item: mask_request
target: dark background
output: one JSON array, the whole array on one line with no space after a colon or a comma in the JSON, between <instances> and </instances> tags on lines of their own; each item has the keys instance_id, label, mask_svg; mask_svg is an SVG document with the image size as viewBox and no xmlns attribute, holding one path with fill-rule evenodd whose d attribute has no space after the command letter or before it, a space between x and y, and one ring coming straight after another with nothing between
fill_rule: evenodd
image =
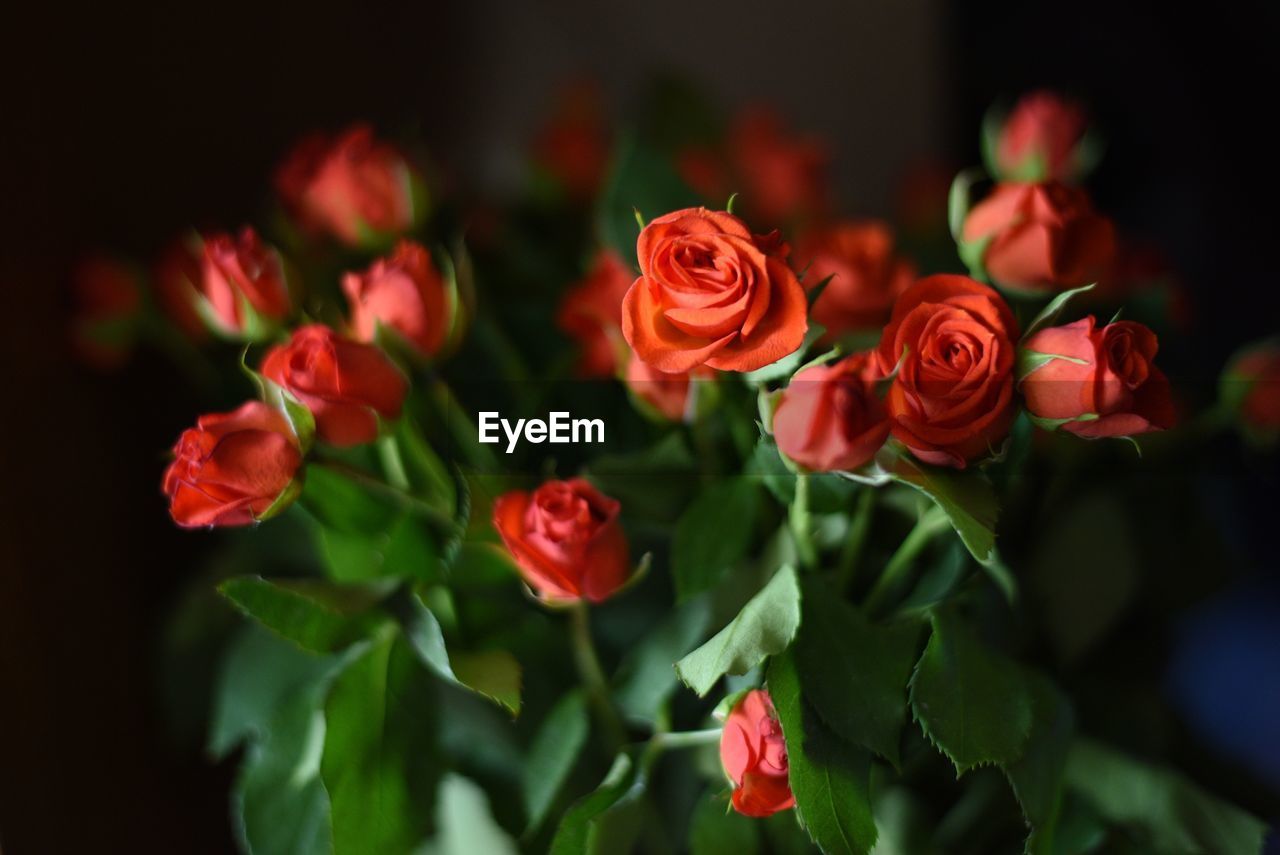
<instances>
[{"instance_id":1,"label":"dark background","mask_svg":"<svg viewBox=\"0 0 1280 855\"><path fill-rule=\"evenodd\" d=\"M577 74L597 79L621 116L653 71L683 72L726 109L755 100L777 104L796 126L832 139L839 197L848 212L888 215L895 183L909 164L927 157L958 165L977 161L977 123L991 100L1042 85L1064 88L1090 103L1111 143L1095 186L1101 208L1165 247L1192 292L1197 313L1196 356L1180 370L1213 376L1233 345L1277 330L1275 106L1277 11L1263 3L1177 9L1171 3L949 4L936 0L887 3L759 2L700 4L685 0L425 3L395 7L316 2L185 4L149 2L25 10L27 21L8 16L0 40L0 371L5 379L0 427L0 844L8 855L74 852L225 852L231 849L224 798L233 767L212 765L166 729L156 672L163 618L207 539L172 527L157 489L163 450L205 404L160 359L137 360L124 375L98 375L81 368L66 348L67 270L83 252L104 248L145 259L189 223L237 224L258 214L272 167L289 142L304 131L366 117L383 129L417 131L441 164L468 185L499 191L515 182L525 149L558 84ZM1272 481L1247 489L1246 532L1263 567L1276 561L1259 536L1276 511Z\"/></svg>"}]
</instances>

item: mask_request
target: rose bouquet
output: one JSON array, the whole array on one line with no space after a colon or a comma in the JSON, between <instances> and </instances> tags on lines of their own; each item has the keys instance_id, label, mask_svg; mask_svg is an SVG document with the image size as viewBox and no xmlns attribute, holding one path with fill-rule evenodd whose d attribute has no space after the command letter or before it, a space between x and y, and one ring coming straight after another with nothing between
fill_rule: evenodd
<instances>
[{"instance_id":1,"label":"rose bouquet","mask_svg":"<svg viewBox=\"0 0 1280 855\"><path fill-rule=\"evenodd\" d=\"M536 167L528 198L504 208L461 198L430 199L424 164L363 127L302 142L281 167L270 230L198 234L178 243L154 275L155 312L129 272L109 266L90 277L132 297L94 300L75 330L87 353L115 354L137 338L178 344L224 410L203 415L178 439L161 485L178 526L219 530L191 602L213 586L233 609L193 607L221 653L208 720L210 753L239 756L231 810L239 844L251 853L754 852L1260 852L1265 825L1164 763L1143 761L1123 742L1134 720L1124 692L1075 668L1138 591L1139 527L1125 503L1207 426L1241 423L1259 443L1275 437L1275 348L1261 346L1233 362L1221 402L1190 417L1162 370L1159 330L1169 313L1100 314L1138 291L1121 263L1125 245L1080 185L1098 149L1079 107L1042 93L987 121L986 169L962 172L950 193L951 255L926 220L898 237L885 222L837 218L826 189L827 150L757 110L713 133L633 133L612 140L588 94L577 93L534 147ZM602 423L598 442L558 442L539 414L583 414ZM526 442L487 443L481 413L519 417Z\"/></svg>"}]
</instances>

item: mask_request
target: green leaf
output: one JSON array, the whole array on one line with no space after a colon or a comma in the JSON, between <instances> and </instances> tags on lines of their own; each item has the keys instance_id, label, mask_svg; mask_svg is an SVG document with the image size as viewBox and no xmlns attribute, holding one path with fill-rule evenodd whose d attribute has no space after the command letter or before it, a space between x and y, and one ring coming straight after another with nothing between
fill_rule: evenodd
<instances>
[{"instance_id":1,"label":"green leaf","mask_svg":"<svg viewBox=\"0 0 1280 855\"><path fill-rule=\"evenodd\" d=\"M436 822L438 831L431 841L419 850L415 850L417 855L515 855L519 852L517 844L505 830L494 820L485 791L467 778L454 774L448 774L441 780Z\"/></svg>"},{"instance_id":2,"label":"green leaf","mask_svg":"<svg viewBox=\"0 0 1280 855\"><path fill-rule=\"evenodd\" d=\"M313 580L269 580L256 576L230 578L217 589L241 611L281 636L310 651L324 653L336 652L373 634L387 619L374 609L391 591L386 585L339 585Z\"/></svg>"},{"instance_id":3,"label":"green leaf","mask_svg":"<svg viewBox=\"0 0 1280 855\"><path fill-rule=\"evenodd\" d=\"M640 797L644 793L645 779L639 765L631 754L625 753L618 756L606 777L597 789L575 803L563 817L549 851L551 855L584 855L597 852L597 843L610 812L621 808Z\"/></svg>"},{"instance_id":4,"label":"green leaf","mask_svg":"<svg viewBox=\"0 0 1280 855\"><path fill-rule=\"evenodd\" d=\"M957 617L944 611L932 615L932 634L911 681L910 695L913 715L930 741L952 761L959 776L973 767L988 764L1012 764L1023 756L1033 721L1033 700L1026 682L1017 665L979 641Z\"/></svg>"},{"instance_id":5,"label":"green leaf","mask_svg":"<svg viewBox=\"0 0 1280 855\"><path fill-rule=\"evenodd\" d=\"M604 493L620 501L629 517L667 521L675 519L688 501L688 496L694 492L699 478L697 463L689 450L681 433L672 431L653 446L634 453L604 455L593 461L588 470L588 477Z\"/></svg>"},{"instance_id":6,"label":"green leaf","mask_svg":"<svg viewBox=\"0 0 1280 855\"><path fill-rule=\"evenodd\" d=\"M412 494L422 498L450 517L457 512L457 486L451 471L426 441L410 416L404 415L397 421L393 435L380 440L381 447L393 449L393 463L398 464L400 472Z\"/></svg>"},{"instance_id":7,"label":"green leaf","mask_svg":"<svg viewBox=\"0 0 1280 855\"><path fill-rule=\"evenodd\" d=\"M800 623L800 592L794 567L784 565L773 577L743 608L729 624L703 645L676 663L676 670L681 679L700 696L705 696L720 678L728 674L741 675L760 664L765 658L785 650L795 635Z\"/></svg>"},{"instance_id":8,"label":"green leaf","mask_svg":"<svg viewBox=\"0 0 1280 855\"><path fill-rule=\"evenodd\" d=\"M686 185L668 159L640 142L633 133L621 135L614 157L611 171L601 195L598 219L601 241L618 252L621 258L634 267L636 263L636 243L640 230L637 214L651 220L672 211L698 205L698 195Z\"/></svg>"},{"instance_id":9,"label":"green leaf","mask_svg":"<svg viewBox=\"0 0 1280 855\"><path fill-rule=\"evenodd\" d=\"M385 531L375 533L353 532L316 525L317 534L330 578L340 582L359 582L388 578L412 579L431 584L443 581L443 568L436 540L418 515L403 513L389 523Z\"/></svg>"},{"instance_id":10,"label":"green leaf","mask_svg":"<svg viewBox=\"0 0 1280 855\"><path fill-rule=\"evenodd\" d=\"M1056 295L1032 320L1027 326L1022 337L1023 342L1040 330L1053 324L1069 302L1077 295L1095 289L1096 282L1084 286L1064 291Z\"/></svg>"},{"instance_id":11,"label":"green leaf","mask_svg":"<svg viewBox=\"0 0 1280 855\"><path fill-rule=\"evenodd\" d=\"M613 697L624 716L630 720L651 725L656 722L661 709L674 692L678 681L672 664L693 650L704 636L711 619L711 604L709 596L698 596L680 604L656 627L626 653L615 675Z\"/></svg>"},{"instance_id":12,"label":"green leaf","mask_svg":"<svg viewBox=\"0 0 1280 855\"><path fill-rule=\"evenodd\" d=\"M587 739L589 724L586 702L581 690L574 690L563 696L549 713L539 729L531 745L523 767L522 791L527 822L526 833L534 833L541 825L560 790L570 774Z\"/></svg>"},{"instance_id":13,"label":"green leaf","mask_svg":"<svg viewBox=\"0 0 1280 855\"><path fill-rule=\"evenodd\" d=\"M1175 771L1141 762L1091 740L1081 738L1072 743L1067 762L1067 785L1109 822L1137 833L1155 850L1172 855L1199 853L1229 853L1243 855L1262 852L1268 826L1252 815L1206 792Z\"/></svg>"},{"instance_id":14,"label":"green leaf","mask_svg":"<svg viewBox=\"0 0 1280 855\"><path fill-rule=\"evenodd\" d=\"M953 181L949 191L948 202L948 221L951 234L954 240L959 244L963 239L963 226L971 205L972 186L976 183L987 178L982 169L976 167L960 171Z\"/></svg>"},{"instance_id":15,"label":"green leaf","mask_svg":"<svg viewBox=\"0 0 1280 855\"><path fill-rule=\"evenodd\" d=\"M760 851L760 838L756 821L730 809L727 797L709 790L696 804L691 822L689 845L689 855L754 855Z\"/></svg>"},{"instance_id":16,"label":"green leaf","mask_svg":"<svg viewBox=\"0 0 1280 855\"><path fill-rule=\"evenodd\" d=\"M803 602L801 627L793 652L806 698L827 726L843 739L881 755L898 766L900 734L907 718L907 686L917 657L920 627L916 621L883 626L872 624L858 610L846 604L822 585L807 585Z\"/></svg>"},{"instance_id":17,"label":"green leaf","mask_svg":"<svg viewBox=\"0 0 1280 855\"><path fill-rule=\"evenodd\" d=\"M362 533L379 533L388 530L401 511L383 501L352 480L324 466L313 465L308 467L304 490L298 502L319 522L327 528L340 531Z\"/></svg>"},{"instance_id":18,"label":"green leaf","mask_svg":"<svg viewBox=\"0 0 1280 855\"><path fill-rule=\"evenodd\" d=\"M487 697L505 708L514 716L519 714L521 706L521 669L519 663L511 653L501 650L456 653L452 658L454 671L460 684Z\"/></svg>"},{"instance_id":19,"label":"green leaf","mask_svg":"<svg viewBox=\"0 0 1280 855\"><path fill-rule=\"evenodd\" d=\"M1063 795L1067 754L1074 734L1074 713L1068 700L1052 682L1040 675L1031 675L1029 681L1032 704L1032 725L1023 757L1003 768L1031 830L1027 848L1028 853L1051 853L1057 820Z\"/></svg>"},{"instance_id":20,"label":"green leaf","mask_svg":"<svg viewBox=\"0 0 1280 855\"><path fill-rule=\"evenodd\" d=\"M733 566L744 558L751 545L761 507L761 497L758 483L753 478L739 477L724 480L711 486L698 496L681 517L676 527L672 544L672 571L675 578L678 599L682 600L713 588Z\"/></svg>"},{"instance_id":21,"label":"green leaf","mask_svg":"<svg viewBox=\"0 0 1280 855\"><path fill-rule=\"evenodd\" d=\"M870 755L827 732L817 717L807 712L795 661L789 652L771 658L768 673L768 688L780 721L786 743L790 785L796 800L796 809L805 830L826 855L865 855L875 843L877 834L870 801Z\"/></svg>"}]
</instances>

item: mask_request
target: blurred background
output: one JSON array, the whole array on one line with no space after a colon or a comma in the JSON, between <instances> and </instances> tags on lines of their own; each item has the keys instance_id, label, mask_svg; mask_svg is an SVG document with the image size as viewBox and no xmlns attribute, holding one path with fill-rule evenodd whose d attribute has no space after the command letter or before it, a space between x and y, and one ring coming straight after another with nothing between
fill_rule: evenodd
<instances>
[{"instance_id":1,"label":"blurred background","mask_svg":"<svg viewBox=\"0 0 1280 855\"><path fill-rule=\"evenodd\" d=\"M593 80L611 117L626 118L656 74L679 75L725 112L754 103L773 104L792 126L829 139L840 209L857 215L895 216L911 176L943 175L978 161L978 123L992 101L1048 85L1088 104L1107 138L1107 156L1091 184L1099 206L1127 230L1158 245L1184 285L1193 322L1184 341L1161 342L1180 355L1174 382L1211 383L1234 346L1280 330L1274 133L1268 131L1279 63L1280 9L1261 2L1202 7L1081 0L1071 4L895 2L690 3L684 0L602 4L591 0L392 4L227 1L210 7L146 1L73 10L28 6L0 34L0 341L6 401L0 421L0 841L5 853L232 851L225 796L235 763L210 764L200 751L200 734L181 732L165 709L206 706L198 679L186 686L162 659L167 614L207 540L171 526L157 488L165 448L205 403L162 359L136 359L127 372L105 375L85 369L67 348L68 273L80 256L100 249L148 259L186 224L236 225L257 216L279 157L300 134L365 118L385 132L420 138L441 173L458 185L498 197L522 185L530 146L563 86ZM1196 597L1177 602L1179 622L1154 626L1137 607L1114 628L1115 638L1143 641L1141 656L1125 660L1128 688L1151 689L1177 712L1176 759L1194 778L1266 818L1280 818L1280 563L1273 541L1277 480L1274 457L1252 455L1226 436L1198 462L1202 498L1226 534L1230 554L1178 572L1204 573ZM1242 578L1224 587L1223 564Z\"/></svg>"}]
</instances>

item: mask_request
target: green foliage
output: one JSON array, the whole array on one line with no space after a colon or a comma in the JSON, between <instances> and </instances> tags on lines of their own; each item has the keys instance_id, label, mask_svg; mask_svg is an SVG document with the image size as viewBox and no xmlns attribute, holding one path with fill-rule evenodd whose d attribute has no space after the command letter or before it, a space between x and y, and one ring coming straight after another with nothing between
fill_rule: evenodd
<instances>
[{"instance_id":1,"label":"green foliage","mask_svg":"<svg viewBox=\"0 0 1280 855\"><path fill-rule=\"evenodd\" d=\"M656 627L631 649L621 663L614 680L613 698L627 719L652 725L657 719L663 706L677 688L677 675L672 665L697 647L711 621L711 604L709 594L689 599L679 605Z\"/></svg>"},{"instance_id":2,"label":"green foliage","mask_svg":"<svg viewBox=\"0 0 1280 855\"><path fill-rule=\"evenodd\" d=\"M756 821L738 814L732 810L724 793L710 790L697 802L691 822L689 849L692 855L755 855L760 851L761 843Z\"/></svg>"},{"instance_id":3,"label":"green foliage","mask_svg":"<svg viewBox=\"0 0 1280 855\"><path fill-rule=\"evenodd\" d=\"M313 580L269 580L258 577L238 577L225 581L218 590L245 614L304 649L321 653L337 652L372 634L387 619L373 607L389 596L390 590L386 585L354 585L344 586Z\"/></svg>"},{"instance_id":4,"label":"green foliage","mask_svg":"<svg viewBox=\"0 0 1280 855\"><path fill-rule=\"evenodd\" d=\"M477 784L457 774L448 774L441 781L436 823L438 830L435 836L417 852L422 855L515 855L519 850L514 840L493 818L484 790Z\"/></svg>"},{"instance_id":5,"label":"green foliage","mask_svg":"<svg viewBox=\"0 0 1280 855\"><path fill-rule=\"evenodd\" d=\"M637 212L647 220L669 212L699 204L698 196L684 184L669 159L647 146L633 134L622 135L614 155L613 164L599 203L598 222L601 243L615 250L631 267L636 265L636 242L640 229L637 219Z\"/></svg>"},{"instance_id":6,"label":"green foliage","mask_svg":"<svg viewBox=\"0 0 1280 855\"><path fill-rule=\"evenodd\" d=\"M685 599L714 587L726 573L745 556L754 538L757 520L761 511L761 496L759 486L754 479L741 477L726 480L710 486L690 505L677 524L672 545L672 566L679 599Z\"/></svg>"},{"instance_id":7,"label":"green foliage","mask_svg":"<svg viewBox=\"0 0 1280 855\"><path fill-rule=\"evenodd\" d=\"M600 846L607 831L607 823L611 813L620 812L642 795L645 787L645 775L636 758L629 752L618 756L605 779L598 788L574 804L563 817L550 849L550 855L582 855L607 852Z\"/></svg>"},{"instance_id":8,"label":"green foliage","mask_svg":"<svg viewBox=\"0 0 1280 855\"><path fill-rule=\"evenodd\" d=\"M579 690L567 693L550 712L539 729L526 757L523 772L523 793L528 831L535 831L542 824L558 793L571 771L587 739L589 724L584 694Z\"/></svg>"}]
</instances>

